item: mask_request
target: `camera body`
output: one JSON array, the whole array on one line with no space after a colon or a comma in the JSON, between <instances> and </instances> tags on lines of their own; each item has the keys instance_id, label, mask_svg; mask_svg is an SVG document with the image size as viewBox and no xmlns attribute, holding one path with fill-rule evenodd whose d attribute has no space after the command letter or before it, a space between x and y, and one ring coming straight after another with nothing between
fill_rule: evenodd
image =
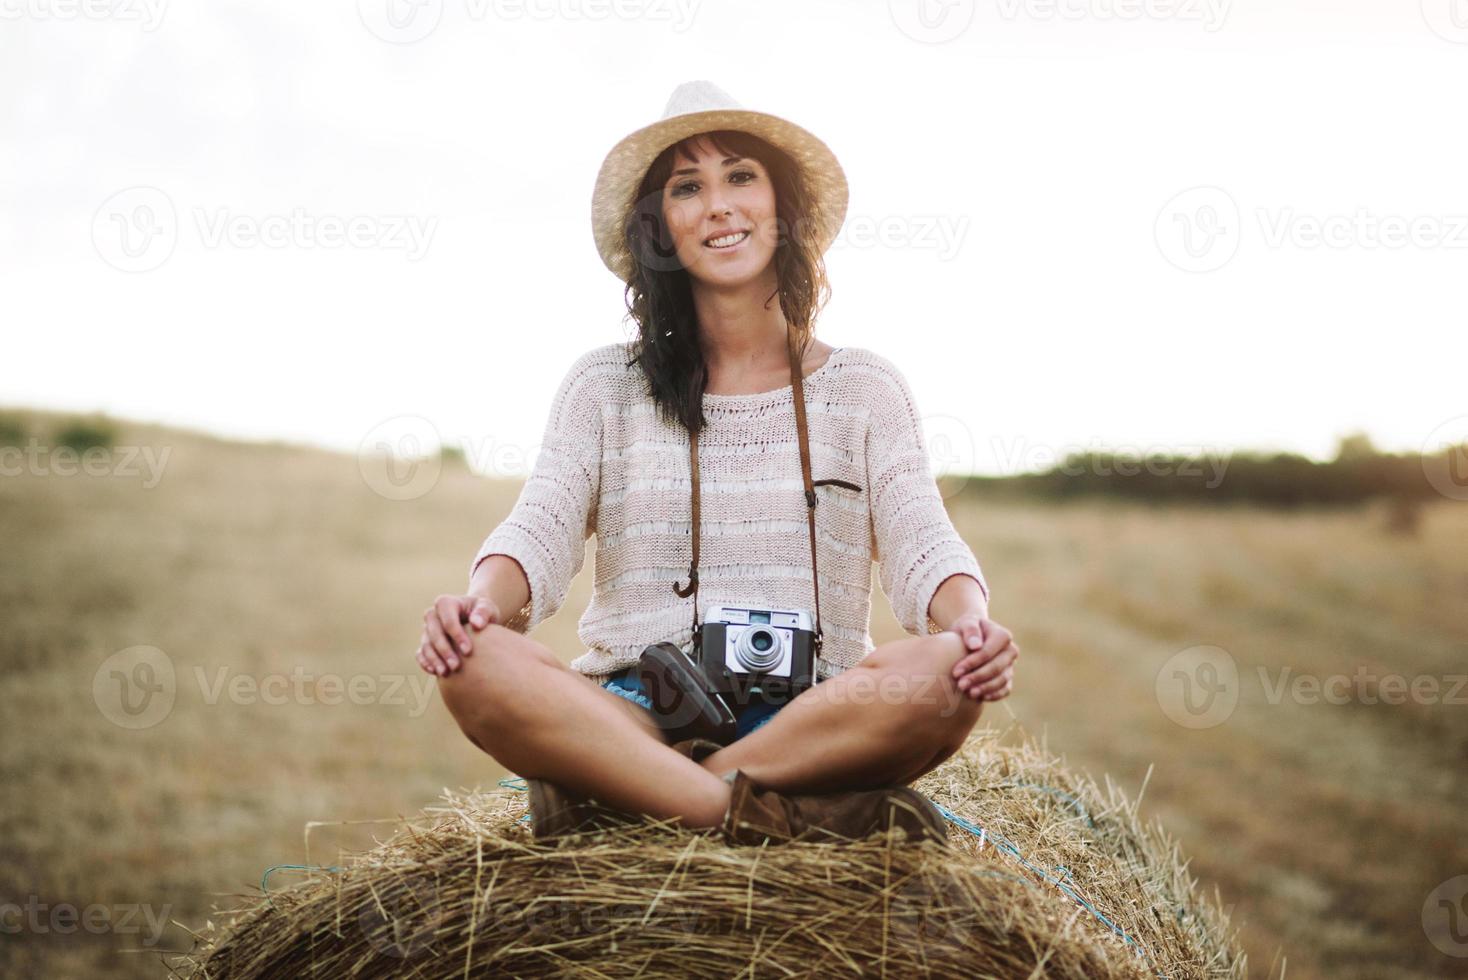
<instances>
[{"instance_id":1,"label":"camera body","mask_svg":"<svg viewBox=\"0 0 1468 980\"><path fill-rule=\"evenodd\" d=\"M816 676L816 647L811 612L801 609L791 610L733 606L714 606L708 611L694 640L693 658L703 672L706 689L740 705L756 697L774 703L786 703L814 684Z\"/></svg>"}]
</instances>

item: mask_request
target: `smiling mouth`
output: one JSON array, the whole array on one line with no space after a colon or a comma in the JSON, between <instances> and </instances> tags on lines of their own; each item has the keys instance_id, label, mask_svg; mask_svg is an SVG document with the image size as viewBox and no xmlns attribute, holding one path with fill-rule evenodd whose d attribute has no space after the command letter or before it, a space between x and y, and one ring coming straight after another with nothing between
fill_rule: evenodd
<instances>
[{"instance_id":1,"label":"smiling mouth","mask_svg":"<svg viewBox=\"0 0 1468 980\"><path fill-rule=\"evenodd\" d=\"M705 247L716 249L730 248L739 245L748 238L750 234L748 230L741 230L706 239L704 243Z\"/></svg>"}]
</instances>

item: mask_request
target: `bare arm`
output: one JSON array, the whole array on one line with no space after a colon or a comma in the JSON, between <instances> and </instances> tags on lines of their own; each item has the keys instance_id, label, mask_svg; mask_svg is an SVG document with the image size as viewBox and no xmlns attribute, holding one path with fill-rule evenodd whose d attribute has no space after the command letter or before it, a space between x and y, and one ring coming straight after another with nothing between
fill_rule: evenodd
<instances>
[{"instance_id":1,"label":"bare arm","mask_svg":"<svg viewBox=\"0 0 1468 980\"><path fill-rule=\"evenodd\" d=\"M523 633L528 620L530 589L527 577L519 563L514 559L504 554L492 554L487 556L477 565L471 578L468 594L488 598L501 613L504 621L500 624Z\"/></svg>"},{"instance_id":2,"label":"bare arm","mask_svg":"<svg viewBox=\"0 0 1468 980\"><path fill-rule=\"evenodd\" d=\"M943 631L950 629L958 618L966 613L975 613L980 620L988 617L988 608L984 593L977 580L965 573L957 573L945 579L932 597L928 610L929 618Z\"/></svg>"}]
</instances>

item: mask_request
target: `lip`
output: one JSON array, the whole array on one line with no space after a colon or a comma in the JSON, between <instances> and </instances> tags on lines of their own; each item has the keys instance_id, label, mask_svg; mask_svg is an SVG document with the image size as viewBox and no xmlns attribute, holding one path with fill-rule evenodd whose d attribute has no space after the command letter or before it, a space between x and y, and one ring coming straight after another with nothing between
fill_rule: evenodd
<instances>
[{"instance_id":1,"label":"lip","mask_svg":"<svg viewBox=\"0 0 1468 980\"><path fill-rule=\"evenodd\" d=\"M751 234L750 230L746 228L723 230L706 237L702 242L703 246L718 251L727 251L739 248L748 241ZM712 240L740 233L746 235L743 240L733 245L717 248L709 244Z\"/></svg>"}]
</instances>

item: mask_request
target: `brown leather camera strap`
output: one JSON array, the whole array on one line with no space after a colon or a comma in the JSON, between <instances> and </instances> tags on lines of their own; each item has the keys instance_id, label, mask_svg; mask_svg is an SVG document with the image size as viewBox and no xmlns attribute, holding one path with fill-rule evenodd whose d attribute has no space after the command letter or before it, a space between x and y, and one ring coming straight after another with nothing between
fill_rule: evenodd
<instances>
[{"instance_id":1,"label":"brown leather camera strap","mask_svg":"<svg viewBox=\"0 0 1468 980\"><path fill-rule=\"evenodd\" d=\"M792 388L808 522L812 569L815 619L814 639L815 651L819 655L823 638L820 617L815 510L817 498L813 487L818 484L834 483L857 489L853 484L839 480L812 481L810 452L806 419L801 360L792 331L787 334L792 383ZM698 636L698 574L701 518L697 433L690 430L689 437L692 496L691 516L692 552L687 585L672 584L675 593L683 598L693 595L693 635Z\"/></svg>"}]
</instances>

